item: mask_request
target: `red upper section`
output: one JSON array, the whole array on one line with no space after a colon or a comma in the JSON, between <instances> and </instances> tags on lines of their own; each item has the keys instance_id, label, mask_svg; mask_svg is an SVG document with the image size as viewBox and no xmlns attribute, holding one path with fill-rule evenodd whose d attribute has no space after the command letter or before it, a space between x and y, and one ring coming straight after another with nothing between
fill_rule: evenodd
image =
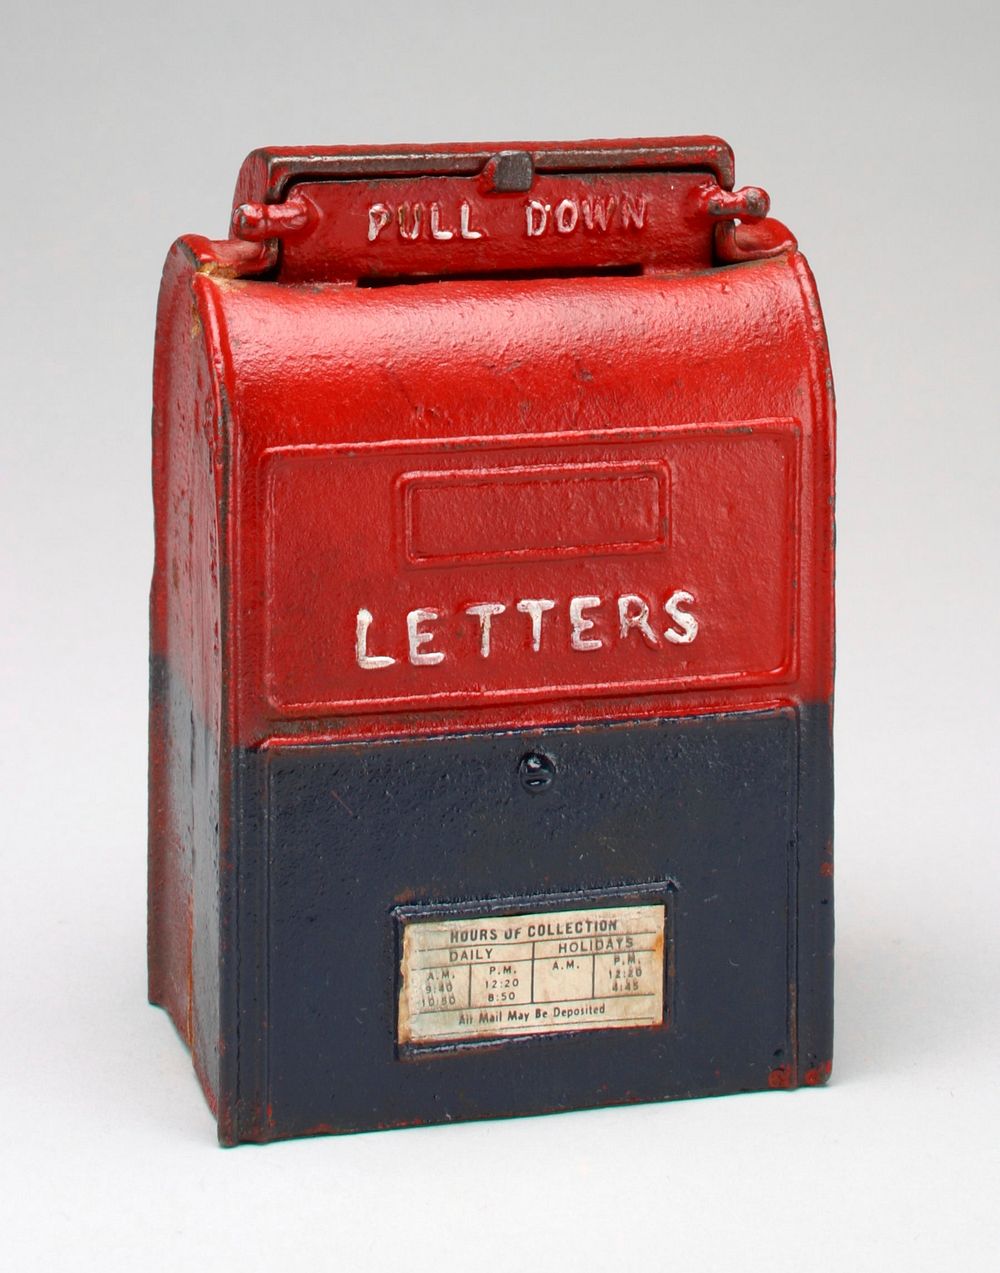
<instances>
[{"instance_id":1,"label":"red upper section","mask_svg":"<svg viewBox=\"0 0 1000 1273\"><path fill-rule=\"evenodd\" d=\"M602 199L645 199L643 226L618 224L614 243L584 225L580 202L589 188L579 172L538 174L529 189L482 193L485 177L438 175L310 184L311 222L285 236L276 280L226 277L234 268L204 268L193 277L195 301L228 414L225 581L230 589L224 627L231 671L227 710L232 741L251 746L277 735L354 737L696 711L829 696L832 682L832 404L823 331L811 276L785 232L759 236L773 256L713 266L712 177L704 172L599 177ZM339 281L361 253L370 261L355 276L463 275L373 288ZM535 198L552 215L566 201L562 225L531 236L528 203ZM629 273L593 274L615 255L630 245ZM544 276L492 278L503 259ZM468 231L488 230L492 248L459 236L464 217ZM267 191L259 158L255 191L244 179L242 199ZM420 204L421 234L401 236Z\"/></svg>"}]
</instances>

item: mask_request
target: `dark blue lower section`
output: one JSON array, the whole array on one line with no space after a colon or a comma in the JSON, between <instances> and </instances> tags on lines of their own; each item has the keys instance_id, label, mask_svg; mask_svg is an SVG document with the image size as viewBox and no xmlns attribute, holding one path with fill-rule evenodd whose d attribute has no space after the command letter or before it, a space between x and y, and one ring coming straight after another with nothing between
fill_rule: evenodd
<instances>
[{"instance_id":1,"label":"dark blue lower section","mask_svg":"<svg viewBox=\"0 0 1000 1273\"><path fill-rule=\"evenodd\" d=\"M224 1139L255 1140L750 1090L818 1080L831 1051L832 913L829 872L831 772L829 717L826 707L395 742L287 747L239 756L233 910L239 956L223 962L223 998L238 1016L238 1051ZM665 1027L581 1032L407 1053L397 1048L398 907L483 904L485 909L600 904L609 889L647 893L645 886L669 890L671 959ZM546 782L532 783L540 768L528 756L545 757Z\"/></svg>"}]
</instances>

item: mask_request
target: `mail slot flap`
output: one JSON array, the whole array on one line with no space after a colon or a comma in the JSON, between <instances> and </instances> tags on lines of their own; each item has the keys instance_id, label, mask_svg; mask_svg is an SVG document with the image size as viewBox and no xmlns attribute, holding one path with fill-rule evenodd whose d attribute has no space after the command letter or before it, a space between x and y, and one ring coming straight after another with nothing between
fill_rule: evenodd
<instances>
[{"instance_id":1,"label":"mail slot flap","mask_svg":"<svg viewBox=\"0 0 1000 1273\"><path fill-rule=\"evenodd\" d=\"M756 187L730 194L734 171L730 149L718 139L701 137L613 143L484 147L390 148L361 152L339 149L255 152L246 162L237 185L232 225L235 238L281 242L270 261L283 282L376 280L516 272L706 269L712 265L716 232L722 219L765 217L768 196Z\"/></svg>"},{"instance_id":2,"label":"mail slot flap","mask_svg":"<svg viewBox=\"0 0 1000 1273\"><path fill-rule=\"evenodd\" d=\"M799 429L793 419L554 435L410 442L275 448L264 454L259 472L266 517L261 586L266 602L264 679L271 716L290 718L551 700L570 697L783 683L795 676Z\"/></svg>"},{"instance_id":3,"label":"mail slot flap","mask_svg":"<svg viewBox=\"0 0 1000 1273\"><path fill-rule=\"evenodd\" d=\"M524 189L484 191L481 177L427 176L375 180L307 182L294 187L287 203L273 213L266 207L242 205L234 218L234 232L243 237L277 236L282 240L277 275L283 282L339 281L384 282L421 278L512 273L600 273L707 269L712 266L717 218L710 206L720 187L709 173L641 171L533 175Z\"/></svg>"}]
</instances>

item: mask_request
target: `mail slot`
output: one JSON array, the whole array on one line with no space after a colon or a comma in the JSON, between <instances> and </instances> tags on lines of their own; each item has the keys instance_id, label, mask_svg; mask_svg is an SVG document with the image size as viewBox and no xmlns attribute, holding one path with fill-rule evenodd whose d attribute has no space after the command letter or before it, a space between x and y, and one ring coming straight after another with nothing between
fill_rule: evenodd
<instances>
[{"instance_id":1,"label":"mail slot","mask_svg":"<svg viewBox=\"0 0 1000 1273\"><path fill-rule=\"evenodd\" d=\"M825 337L813 279L794 239L757 187L734 189L733 156L723 141L703 137L571 144L261 150L248 157L238 178L229 239L181 238L167 256L157 317L153 449L156 550L151 597L149 989L187 1042L224 1144L824 1083L832 1058L832 679L833 401Z\"/></svg>"}]
</instances>

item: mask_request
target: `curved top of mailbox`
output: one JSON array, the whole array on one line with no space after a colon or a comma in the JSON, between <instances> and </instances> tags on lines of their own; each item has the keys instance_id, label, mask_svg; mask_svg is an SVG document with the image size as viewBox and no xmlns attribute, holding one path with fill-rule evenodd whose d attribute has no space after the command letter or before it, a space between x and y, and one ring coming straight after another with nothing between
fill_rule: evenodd
<instances>
[{"instance_id":1,"label":"curved top of mailbox","mask_svg":"<svg viewBox=\"0 0 1000 1273\"><path fill-rule=\"evenodd\" d=\"M555 143L466 143L364 147L264 147L251 152L240 169L234 196L234 207L251 201L272 203L283 199L291 186L300 181L310 181L427 176L475 176L493 160L518 156L536 172L607 172L637 170L666 170L707 171L727 190L732 189L735 180L733 151L721 138L705 136L675 138L650 138L627 141L586 140Z\"/></svg>"}]
</instances>

